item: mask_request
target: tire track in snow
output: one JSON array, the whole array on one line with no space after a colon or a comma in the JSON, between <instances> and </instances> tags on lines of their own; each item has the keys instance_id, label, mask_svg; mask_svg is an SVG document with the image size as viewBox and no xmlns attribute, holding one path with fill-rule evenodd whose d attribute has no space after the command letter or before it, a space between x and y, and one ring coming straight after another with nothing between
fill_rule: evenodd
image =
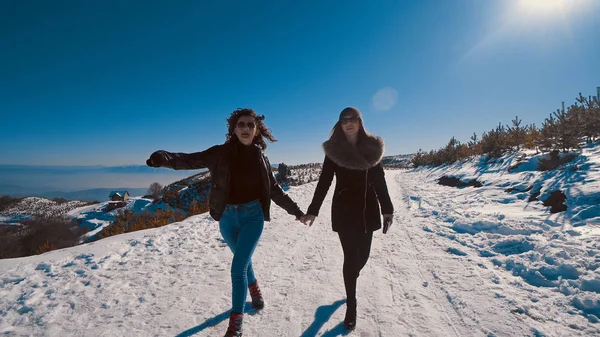
<instances>
[{"instance_id":1,"label":"tire track in snow","mask_svg":"<svg viewBox=\"0 0 600 337\"><path fill-rule=\"evenodd\" d=\"M524 290L516 284L515 288L509 280L504 284L500 284L495 267L490 261L479 256L477 248L462 242L453 236L440 236L430 229L448 228L448 222L456 215L463 216L463 212L472 212L469 204L464 204L454 201L457 195L464 195L464 192L443 189L431 182L423 182L408 173L406 178L401 174L395 175L397 193L403 197L394 199L405 201L407 212L406 218L413 221L406 228L406 234L413 243L418 256L432 256L440 261L420 258L435 279L433 283L439 290L437 296L439 303L445 306L449 315L456 322L455 326L464 335L473 335L478 329L480 334L494 335L499 334L530 335L540 323L524 315L515 314L515 303L511 297ZM465 256L451 255L449 249L458 244L470 253Z\"/></svg>"},{"instance_id":2,"label":"tire track in snow","mask_svg":"<svg viewBox=\"0 0 600 337\"><path fill-rule=\"evenodd\" d=\"M390 190L392 200L401 200L404 202L395 204L396 212L402 214L402 218L396 219L399 225L403 227L399 234L407 239L399 241L404 244L408 244L410 248L405 251L410 258L417 266L416 271L420 277L424 284L426 284L428 289L432 289L435 284L431 268L425 266L425 262L419 257L426 256L415 243L410 231L414 226L414 215L410 210L406 202L412 203L414 200L407 196L400 179L402 175L396 175L393 180L392 188ZM461 336L448 312L445 300L440 300L439 294L435 291L430 291L436 300L439 307L439 314L445 318L446 322L451 328L455 336ZM455 313L462 319L460 313ZM413 254L414 250L420 254Z\"/></svg>"},{"instance_id":3,"label":"tire track in snow","mask_svg":"<svg viewBox=\"0 0 600 337\"><path fill-rule=\"evenodd\" d=\"M448 287L444 285L452 285L453 281L448 281L458 277L470 279L464 283L474 284L470 278L475 277L479 283L489 288L491 283L481 275L481 264L475 266L475 262L469 259L467 262L462 262L459 258L452 255L444 254L444 257L451 261L455 262L459 270L454 270L454 268L443 268L437 273L435 265L428 268L434 280L439 281L435 283L441 293L442 302L445 299L452 311L456 312L461 322L461 326L476 326L480 328L482 332L488 333L492 333L485 325L481 325L483 320L477 310L468 305L464 300L463 292L453 287ZM408 200L408 210L413 220L428 221L438 221L443 222L447 219L442 216L442 212L434 212L435 217L430 220L424 220L430 216L423 213L422 202L431 206L436 205L441 208L446 215L459 214L464 210L448 202L448 195L442 193L438 190L430 191L426 191L434 200L424 200L416 191L417 187L423 193L423 184L417 185L413 183L404 184L402 192L403 196L403 200ZM410 231L406 231L412 243L417 238L423 238L425 224L423 227L419 226L412 226ZM434 236L427 240L440 251L447 253L448 245L446 241ZM415 249L420 252L419 255L424 255L423 248L428 245L416 244ZM450 277L443 277L445 272ZM456 275L456 272L462 272L461 275ZM466 272L471 272L471 275L465 275ZM395 178L399 180L400 176ZM439 199L436 203L435 199Z\"/></svg>"}]
</instances>

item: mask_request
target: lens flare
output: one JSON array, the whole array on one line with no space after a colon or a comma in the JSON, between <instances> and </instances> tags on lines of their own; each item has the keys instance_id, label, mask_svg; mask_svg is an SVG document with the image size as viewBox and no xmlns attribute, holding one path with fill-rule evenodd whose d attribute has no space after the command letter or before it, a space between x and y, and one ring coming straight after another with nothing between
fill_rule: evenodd
<instances>
[{"instance_id":1,"label":"lens flare","mask_svg":"<svg viewBox=\"0 0 600 337\"><path fill-rule=\"evenodd\" d=\"M376 92L372 99L372 102L376 110L385 111L389 110L395 106L398 100L398 93L394 88L390 87L385 87L387 88L383 88Z\"/></svg>"}]
</instances>

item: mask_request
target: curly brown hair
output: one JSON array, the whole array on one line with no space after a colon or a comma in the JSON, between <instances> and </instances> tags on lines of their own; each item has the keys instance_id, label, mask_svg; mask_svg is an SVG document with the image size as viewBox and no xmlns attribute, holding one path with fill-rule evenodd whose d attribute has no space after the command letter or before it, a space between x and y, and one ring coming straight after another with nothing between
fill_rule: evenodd
<instances>
[{"instance_id":1,"label":"curly brown hair","mask_svg":"<svg viewBox=\"0 0 600 337\"><path fill-rule=\"evenodd\" d=\"M269 142L275 142L277 141L271 133L271 131L264 122L265 116L263 115L258 115L253 109L247 108L238 108L230 114L230 116L227 120L228 128L228 132L226 135L226 143L236 141L240 141L234 131L238 121L240 117L245 116L252 116L255 120L257 129L257 133L253 140L253 144L258 145L262 150L266 149L267 145L265 141L265 137Z\"/></svg>"}]
</instances>

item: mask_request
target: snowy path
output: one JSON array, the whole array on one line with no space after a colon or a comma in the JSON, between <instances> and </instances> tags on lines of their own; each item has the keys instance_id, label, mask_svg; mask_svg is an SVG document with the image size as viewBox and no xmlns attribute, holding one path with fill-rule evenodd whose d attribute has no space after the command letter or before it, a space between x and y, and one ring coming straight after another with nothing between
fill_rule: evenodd
<instances>
[{"instance_id":1,"label":"snowy path","mask_svg":"<svg viewBox=\"0 0 600 337\"><path fill-rule=\"evenodd\" d=\"M0 261L0 333L9 336L222 336L226 328L230 296L229 265L231 254L220 238L217 224L207 216L201 215L161 228L113 237L94 243L32 257ZM350 336L373 337L419 336L585 336L600 335L597 324L576 313L563 294L550 287L534 287L495 263L492 257L481 253L487 249L482 242L468 241L446 231L454 213L484 214L490 203L470 203L460 198L477 199L472 190L444 188L424 181L418 172L387 171L387 181L395 208L395 223L387 235L375 233L371 257L358 282L358 327ZM337 236L330 228L331 192L313 227L307 228L273 205L273 221L267 223L263 236L254 256L254 267L266 300L266 308L260 313L251 312L245 319L244 336L252 337L291 336L346 336L341 324L345 311L341 248ZM316 183L291 189L290 194L304 210L310 202ZM513 220L512 235L522 230L519 222L506 217L501 222L508 227ZM506 234L493 233L488 238L498 238Z\"/></svg>"}]
</instances>

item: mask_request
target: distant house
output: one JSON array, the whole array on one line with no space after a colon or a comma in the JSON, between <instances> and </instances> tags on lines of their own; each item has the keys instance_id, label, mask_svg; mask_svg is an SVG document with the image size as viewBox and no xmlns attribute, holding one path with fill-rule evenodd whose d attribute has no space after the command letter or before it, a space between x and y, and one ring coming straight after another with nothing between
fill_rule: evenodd
<instances>
[{"instance_id":1,"label":"distant house","mask_svg":"<svg viewBox=\"0 0 600 337\"><path fill-rule=\"evenodd\" d=\"M111 201L123 201L127 200L130 196L128 192L129 191L111 191L109 195L110 202Z\"/></svg>"}]
</instances>

